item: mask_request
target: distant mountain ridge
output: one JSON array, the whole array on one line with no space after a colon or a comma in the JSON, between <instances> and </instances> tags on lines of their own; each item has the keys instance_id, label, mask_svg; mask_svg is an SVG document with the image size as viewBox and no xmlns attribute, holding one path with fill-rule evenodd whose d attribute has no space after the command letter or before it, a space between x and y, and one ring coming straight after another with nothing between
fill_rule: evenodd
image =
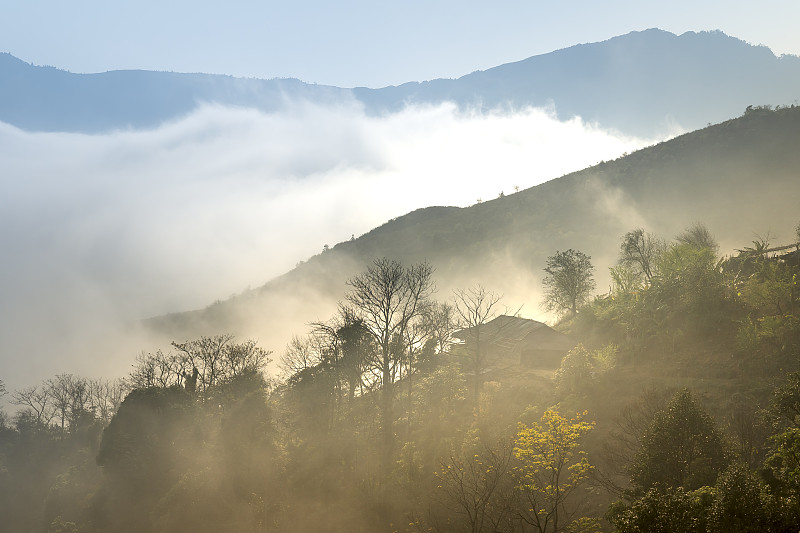
<instances>
[{"instance_id":1,"label":"distant mountain ridge","mask_svg":"<svg viewBox=\"0 0 800 533\"><path fill-rule=\"evenodd\" d=\"M202 103L249 107L268 112L283 110L287 100L303 99L322 104L361 104L370 115L397 111L410 104L436 104L450 100L461 107L481 110L553 105L560 119L580 116L585 120L632 135L653 137L676 125L690 130L731 118L751 104L792 104L800 98L800 58L793 56L776 57L767 47L751 45L719 32L689 32L679 36L662 30L652 29L628 34L597 43L582 44L452 79L439 79L374 89L359 87L351 89L305 83L295 79L245 79L219 75L142 71L116 71L94 74L74 74L51 67L35 67L7 54L0 54L0 121L31 131L68 131L92 133L129 128L151 128L186 115Z\"/></svg>"},{"instance_id":2,"label":"distant mountain ridge","mask_svg":"<svg viewBox=\"0 0 800 533\"><path fill-rule=\"evenodd\" d=\"M753 46L721 32L684 33L681 37L656 28L612 38L603 42L578 45L467 75L455 80L437 80L421 83L409 83L393 89L392 99L387 101L384 94L388 89L377 91L354 90L359 99L379 106L402 102L436 102L450 100L464 104L473 103L485 108L528 105L539 106L554 105L561 120L580 115L584 120L636 135L650 136L659 128L669 128L673 123L692 130L736 116L749 104L784 105L794 103L800 98L800 57L792 56L777 57L765 46Z\"/></svg>"},{"instance_id":3,"label":"distant mountain ridge","mask_svg":"<svg viewBox=\"0 0 800 533\"><path fill-rule=\"evenodd\" d=\"M32 66L8 54L0 54L0 121L31 131L59 131L93 133L132 128L151 128L186 115L203 103L255 108L267 112L282 109L286 95L299 99L308 99L322 104L336 102L349 97L348 91L331 87L310 85L295 79L258 80L219 75L144 71L140 70L113 71L95 74L76 74L50 67Z\"/></svg>"}]
</instances>

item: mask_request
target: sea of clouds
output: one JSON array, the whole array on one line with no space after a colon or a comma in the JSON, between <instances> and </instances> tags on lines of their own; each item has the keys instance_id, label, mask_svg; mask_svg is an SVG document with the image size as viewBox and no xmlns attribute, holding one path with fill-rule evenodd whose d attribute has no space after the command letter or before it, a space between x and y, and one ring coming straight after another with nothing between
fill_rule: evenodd
<instances>
[{"instance_id":1,"label":"sea of clouds","mask_svg":"<svg viewBox=\"0 0 800 533\"><path fill-rule=\"evenodd\" d=\"M135 353L116 354L115 333L121 325L158 314L197 308L268 281L329 245L356 237L391 218L431 205L466 206L520 190L651 144L654 140L633 138L576 120L558 121L553 110L527 109L511 113L469 113L449 105L411 108L381 117L366 116L358 106L322 107L298 101L279 113L266 114L250 109L203 106L187 117L148 131L117 131L100 135L25 132L0 122L0 248L3 254L0 281L0 377L11 390L62 372L118 377L128 370L117 362L132 361Z\"/></svg>"}]
</instances>

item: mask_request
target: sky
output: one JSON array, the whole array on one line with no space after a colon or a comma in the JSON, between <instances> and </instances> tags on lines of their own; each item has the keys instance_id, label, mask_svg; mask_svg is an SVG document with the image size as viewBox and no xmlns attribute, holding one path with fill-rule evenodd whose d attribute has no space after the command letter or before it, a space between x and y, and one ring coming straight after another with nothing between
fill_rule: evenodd
<instances>
[{"instance_id":1,"label":"sky","mask_svg":"<svg viewBox=\"0 0 800 533\"><path fill-rule=\"evenodd\" d=\"M0 284L0 377L10 391L63 372L99 377L122 377L137 353L162 346L120 345L118 333L133 321L160 314L198 308L268 281L330 245L358 236L396 216L430 205L466 206L614 158L661 139L635 139L579 120L557 121L552 109L526 109L510 114L464 114L447 105L409 109L384 117L367 117L360 108L326 108L299 102L278 114L207 106L184 118L153 129L93 135L24 132L0 122L0 247L4 251ZM580 43L596 41L656 26L676 33L716 29L781 53L800 54L799 3L761 2L757 9L745 2L672 2L661 7L625 1L503 2L263 2L236 0L224 3L136 1L130 2L40 0L4 4L0 18L0 49L32 63L78 72L137 69L216 73L258 78L291 77L320 84L379 87L414 80L453 77ZM282 344L264 346L280 353Z\"/></svg>"},{"instance_id":2,"label":"sky","mask_svg":"<svg viewBox=\"0 0 800 533\"><path fill-rule=\"evenodd\" d=\"M148 0L111 2L103 0L38 0L31 2L4 2L0 19L0 49L31 63L83 73L122 69L137 69L211 73L256 78L295 77L307 82L348 87L359 86L378 87L428 79L454 77L580 43L600 41L635 30L657 27L675 33L718 29L753 44L765 44L777 54L800 54L800 33L796 28L800 15L800 3L783 0L765 0L757 4L741 0L677 0L670 2L644 2L633 0L568 0L562 1L522 0L491 2L439 0L384 2L360 0L324 1L314 0L284 1L232 0L227 2L163 1Z\"/></svg>"}]
</instances>

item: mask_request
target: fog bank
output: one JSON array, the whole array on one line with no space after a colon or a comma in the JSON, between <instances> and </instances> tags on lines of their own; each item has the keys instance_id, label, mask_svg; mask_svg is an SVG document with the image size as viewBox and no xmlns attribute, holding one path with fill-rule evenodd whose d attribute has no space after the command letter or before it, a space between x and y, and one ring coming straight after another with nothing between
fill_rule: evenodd
<instances>
[{"instance_id":1,"label":"fog bank","mask_svg":"<svg viewBox=\"0 0 800 533\"><path fill-rule=\"evenodd\" d=\"M357 107L325 108L299 102L280 114L207 106L181 120L150 131L121 131L104 135L28 133L0 123L0 244L3 250L0 309L0 365L8 390L63 372L115 377L126 372L137 351L154 347L120 342L119 331L143 317L200 307L266 281L330 245L357 236L395 216L429 205L468 205L528 187L636 149L653 141L624 137L575 120L559 123L548 110L530 109L514 113L465 114L450 106L415 108L383 117L368 117Z\"/></svg>"}]
</instances>

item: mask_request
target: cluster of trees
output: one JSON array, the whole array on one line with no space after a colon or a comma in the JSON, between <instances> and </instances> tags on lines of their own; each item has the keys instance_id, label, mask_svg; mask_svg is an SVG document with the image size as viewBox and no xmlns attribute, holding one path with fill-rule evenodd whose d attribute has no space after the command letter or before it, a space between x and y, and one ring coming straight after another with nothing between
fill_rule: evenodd
<instances>
[{"instance_id":1,"label":"cluster of trees","mask_svg":"<svg viewBox=\"0 0 800 533\"><path fill-rule=\"evenodd\" d=\"M741 357L736 364L760 363L753 370L769 373L778 369L796 366L793 356L800 345L800 322L798 318L798 267L800 259L796 244L771 248L768 239L760 239L734 256L721 259L717 254L719 246L704 226L695 224L668 242L639 228L629 232L622 239L619 262L610 269L613 284L610 293L593 299L564 328L598 344L619 342L623 356L632 359L648 354L670 355L679 353L704 338L717 337Z\"/></svg>"},{"instance_id":2,"label":"cluster of trees","mask_svg":"<svg viewBox=\"0 0 800 533\"><path fill-rule=\"evenodd\" d=\"M800 473L796 436L798 429L797 409L800 405L800 373L791 373L786 383L775 390L768 409L760 413L762 421L754 421L771 427L773 432L757 444L763 450L763 464L754 464L752 455L740 453L687 389L679 390L661 410L657 411L640 437L640 446L628 459L626 470L630 476L629 485L622 493L625 497L610 507L607 517L619 533L680 531L702 533L738 531L745 532L779 532L796 530L800 521L800 510L797 480Z\"/></svg>"},{"instance_id":3,"label":"cluster of trees","mask_svg":"<svg viewBox=\"0 0 800 533\"><path fill-rule=\"evenodd\" d=\"M436 496L441 505L430 509L426 520L418 520L414 525L421 529L432 531L534 531L542 533L554 531L594 532L598 530L600 520L579 516L580 502L574 498L576 490L587 481L593 467L580 445L581 438L595 425L582 419L587 413L579 413L570 420L553 409L547 409L539 420L529 425L521 424L512 440L501 440L493 446L468 447L459 454L452 452L436 475L438 482Z\"/></svg>"},{"instance_id":4,"label":"cluster of trees","mask_svg":"<svg viewBox=\"0 0 800 533\"><path fill-rule=\"evenodd\" d=\"M563 316L560 326L582 342L566 354L550 380L524 367L501 376L491 368L490 347L498 331L487 326L500 312L501 297L480 286L455 291L449 302L435 301L432 266L380 259L347 282L349 290L333 318L311 324L306 335L295 337L279 358L280 380L263 377L271 352L226 334L173 344L171 351L140 354L126 379L110 382L64 374L9 394L17 414L0 416L0 513L8 530L53 532L134 531L373 531L377 530L478 531L787 531L800 527L800 375L773 372L797 364L800 347L797 251L782 254L761 240L728 260L718 259L716 243L705 228L695 225L668 243L638 228L623 236L611 294L591 299L594 286L591 258L573 249L550 256L545 269L546 305ZM638 381L708 373L696 353L698 345L715 371L739 390L734 402L716 399L716 420L691 390L661 388L621 410L614 396L635 398ZM617 431L608 427L617 412Z\"/></svg>"},{"instance_id":5,"label":"cluster of trees","mask_svg":"<svg viewBox=\"0 0 800 533\"><path fill-rule=\"evenodd\" d=\"M263 521L264 508L249 500L252 495L263 496L275 475L270 457L277 456L267 397L271 386L262 376L270 355L251 341L239 342L226 334L174 345L175 353L140 354L129 377L111 382L64 374L44 381L41 385L16 390L10 400L19 407L12 421L6 415L0 422L0 514L8 531L196 531L211 528L247 531ZM232 490L237 497L218 499L226 490Z\"/></svg>"}]
</instances>

